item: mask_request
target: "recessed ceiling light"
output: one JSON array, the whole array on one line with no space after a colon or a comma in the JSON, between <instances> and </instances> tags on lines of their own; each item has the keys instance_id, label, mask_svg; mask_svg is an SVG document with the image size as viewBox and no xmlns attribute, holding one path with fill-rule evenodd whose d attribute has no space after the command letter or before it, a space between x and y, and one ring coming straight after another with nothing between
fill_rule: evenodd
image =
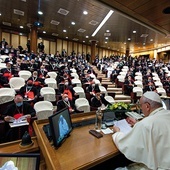
<instances>
[{"instance_id":1,"label":"recessed ceiling light","mask_svg":"<svg viewBox=\"0 0 170 170\"><path fill-rule=\"evenodd\" d=\"M47 31L43 31L44 35L46 32Z\"/></svg>"},{"instance_id":2,"label":"recessed ceiling light","mask_svg":"<svg viewBox=\"0 0 170 170\"><path fill-rule=\"evenodd\" d=\"M123 43L126 44L126 43L127 42Z\"/></svg>"},{"instance_id":3,"label":"recessed ceiling light","mask_svg":"<svg viewBox=\"0 0 170 170\"><path fill-rule=\"evenodd\" d=\"M89 13L87 11L83 11L83 14L86 15Z\"/></svg>"},{"instance_id":4,"label":"recessed ceiling light","mask_svg":"<svg viewBox=\"0 0 170 170\"><path fill-rule=\"evenodd\" d=\"M105 42L106 44L108 43L106 42Z\"/></svg>"},{"instance_id":5,"label":"recessed ceiling light","mask_svg":"<svg viewBox=\"0 0 170 170\"><path fill-rule=\"evenodd\" d=\"M105 39L108 39L108 37L105 37Z\"/></svg>"},{"instance_id":6,"label":"recessed ceiling light","mask_svg":"<svg viewBox=\"0 0 170 170\"><path fill-rule=\"evenodd\" d=\"M135 34L136 32L134 29L133 33Z\"/></svg>"},{"instance_id":7,"label":"recessed ceiling light","mask_svg":"<svg viewBox=\"0 0 170 170\"><path fill-rule=\"evenodd\" d=\"M25 28L22 26L20 26L20 28Z\"/></svg>"},{"instance_id":8,"label":"recessed ceiling light","mask_svg":"<svg viewBox=\"0 0 170 170\"><path fill-rule=\"evenodd\" d=\"M89 38L89 36L86 36L86 38Z\"/></svg>"},{"instance_id":9,"label":"recessed ceiling light","mask_svg":"<svg viewBox=\"0 0 170 170\"><path fill-rule=\"evenodd\" d=\"M131 39L132 38L128 38L129 42Z\"/></svg>"},{"instance_id":10,"label":"recessed ceiling light","mask_svg":"<svg viewBox=\"0 0 170 170\"><path fill-rule=\"evenodd\" d=\"M85 41L82 42L85 43Z\"/></svg>"},{"instance_id":11,"label":"recessed ceiling light","mask_svg":"<svg viewBox=\"0 0 170 170\"><path fill-rule=\"evenodd\" d=\"M75 22L71 22L72 25L75 25Z\"/></svg>"},{"instance_id":12,"label":"recessed ceiling light","mask_svg":"<svg viewBox=\"0 0 170 170\"><path fill-rule=\"evenodd\" d=\"M21 33L19 33L19 35L24 35Z\"/></svg>"},{"instance_id":13,"label":"recessed ceiling light","mask_svg":"<svg viewBox=\"0 0 170 170\"><path fill-rule=\"evenodd\" d=\"M65 30L63 30L63 32L68 32Z\"/></svg>"},{"instance_id":14,"label":"recessed ceiling light","mask_svg":"<svg viewBox=\"0 0 170 170\"><path fill-rule=\"evenodd\" d=\"M0 12L0 17L2 15Z\"/></svg>"},{"instance_id":15,"label":"recessed ceiling light","mask_svg":"<svg viewBox=\"0 0 170 170\"><path fill-rule=\"evenodd\" d=\"M145 46L145 43L142 44Z\"/></svg>"},{"instance_id":16,"label":"recessed ceiling light","mask_svg":"<svg viewBox=\"0 0 170 170\"><path fill-rule=\"evenodd\" d=\"M110 30L106 30L106 32L110 32Z\"/></svg>"},{"instance_id":17,"label":"recessed ceiling light","mask_svg":"<svg viewBox=\"0 0 170 170\"><path fill-rule=\"evenodd\" d=\"M153 39L150 39L150 41L153 41Z\"/></svg>"},{"instance_id":18,"label":"recessed ceiling light","mask_svg":"<svg viewBox=\"0 0 170 170\"><path fill-rule=\"evenodd\" d=\"M65 38L68 39L68 37Z\"/></svg>"},{"instance_id":19,"label":"recessed ceiling light","mask_svg":"<svg viewBox=\"0 0 170 170\"><path fill-rule=\"evenodd\" d=\"M38 11L39 16L40 15L43 15L43 12L42 11Z\"/></svg>"}]
</instances>

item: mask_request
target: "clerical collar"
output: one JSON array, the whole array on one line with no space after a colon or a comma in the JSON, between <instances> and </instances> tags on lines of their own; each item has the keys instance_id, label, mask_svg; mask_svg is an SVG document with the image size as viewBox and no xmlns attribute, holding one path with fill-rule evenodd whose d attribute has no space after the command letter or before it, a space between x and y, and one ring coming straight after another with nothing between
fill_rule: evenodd
<instances>
[{"instance_id":1,"label":"clerical collar","mask_svg":"<svg viewBox=\"0 0 170 170\"><path fill-rule=\"evenodd\" d=\"M149 116L155 115L156 113L162 110L166 110L162 107L160 107L156 109L149 114Z\"/></svg>"}]
</instances>

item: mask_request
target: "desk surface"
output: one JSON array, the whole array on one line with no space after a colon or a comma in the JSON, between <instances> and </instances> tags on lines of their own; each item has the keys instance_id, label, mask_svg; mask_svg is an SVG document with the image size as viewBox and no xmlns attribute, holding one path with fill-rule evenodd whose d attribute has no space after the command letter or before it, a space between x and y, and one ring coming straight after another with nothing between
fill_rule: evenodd
<instances>
[{"instance_id":1,"label":"desk surface","mask_svg":"<svg viewBox=\"0 0 170 170\"><path fill-rule=\"evenodd\" d=\"M60 169L87 169L107 160L119 154L119 152L112 140L112 138L111 134L109 135L103 135L103 137L99 139L98 139L93 136L89 134L89 130L94 128L94 125L90 125L76 128L72 131L70 136L65 140L61 147L55 149L52 145L48 140L43 130L43 125L47 124L49 122L47 121L35 121L34 123L34 127L39 145L40 148L43 153L46 163L47 167L49 170Z\"/></svg>"}]
</instances>

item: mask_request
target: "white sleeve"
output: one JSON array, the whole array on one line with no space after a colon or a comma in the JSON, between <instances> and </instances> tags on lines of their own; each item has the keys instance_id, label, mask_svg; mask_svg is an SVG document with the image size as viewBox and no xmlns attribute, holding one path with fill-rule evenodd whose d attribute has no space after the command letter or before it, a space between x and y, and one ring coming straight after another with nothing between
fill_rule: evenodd
<instances>
[{"instance_id":1,"label":"white sleeve","mask_svg":"<svg viewBox=\"0 0 170 170\"><path fill-rule=\"evenodd\" d=\"M122 138L125 134L122 132L117 132L113 134L112 137L113 140L117 147L118 147L118 143L120 138Z\"/></svg>"}]
</instances>

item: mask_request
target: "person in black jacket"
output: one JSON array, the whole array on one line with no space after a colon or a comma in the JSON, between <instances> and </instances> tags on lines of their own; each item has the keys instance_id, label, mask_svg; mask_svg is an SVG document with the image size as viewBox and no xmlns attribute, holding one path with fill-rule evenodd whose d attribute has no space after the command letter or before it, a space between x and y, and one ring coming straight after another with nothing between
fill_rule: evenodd
<instances>
[{"instance_id":1,"label":"person in black jacket","mask_svg":"<svg viewBox=\"0 0 170 170\"><path fill-rule=\"evenodd\" d=\"M21 139L26 130L27 132L28 130L28 124L27 126L23 126L10 128L9 123L10 122L12 122L12 120L17 119L21 116L26 115L24 116L28 119L34 116L35 116L35 111L32 106L28 103L27 102L23 102L23 97L20 95L16 95L14 99L14 103L13 103L7 107L7 108L2 115L6 123L5 125L6 135L6 141L11 141L19 139Z\"/></svg>"},{"instance_id":2,"label":"person in black jacket","mask_svg":"<svg viewBox=\"0 0 170 170\"><path fill-rule=\"evenodd\" d=\"M104 104L104 106L111 105L111 103L109 103L106 99L105 101L104 95L100 93L100 89L98 92L97 90L95 95L91 100L91 106L94 107L102 107Z\"/></svg>"},{"instance_id":3,"label":"person in black jacket","mask_svg":"<svg viewBox=\"0 0 170 170\"><path fill-rule=\"evenodd\" d=\"M73 102L69 99L67 94L63 94L62 96L62 100L59 100L57 103L57 111L59 111L65 108L68 108L70 113L71 114L75 112L75 106Z\"/></svg>"}]
</instances>

